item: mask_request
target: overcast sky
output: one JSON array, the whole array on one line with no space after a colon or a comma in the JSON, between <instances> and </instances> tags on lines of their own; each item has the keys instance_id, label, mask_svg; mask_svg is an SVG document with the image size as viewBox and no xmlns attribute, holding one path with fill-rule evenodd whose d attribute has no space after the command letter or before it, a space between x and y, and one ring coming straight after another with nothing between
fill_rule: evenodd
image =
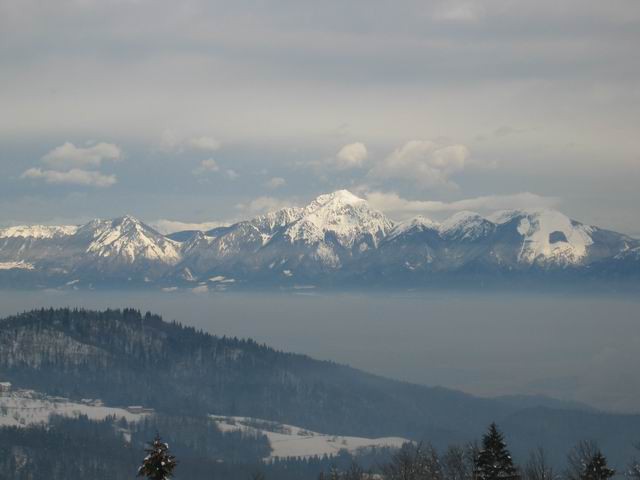
<instances>
[{"instance_id":1,"label":"overcast sky","mask_svg":"<svg viewBox=\"0 0 640 480\"><path fill-rule=\"evenodd\" d=\"M0 0L0 224L33 223L70 223L131 213L168 230L179 223L226 222L290 204L302 204L318 194L341 188L352 189L397 220L420 213L438 220L460 209L484 212L504 208L556 207L578 220L640 236L640 4L637 0L435 1L293 1L46 0Z\"/></svg>"}]
</instances>

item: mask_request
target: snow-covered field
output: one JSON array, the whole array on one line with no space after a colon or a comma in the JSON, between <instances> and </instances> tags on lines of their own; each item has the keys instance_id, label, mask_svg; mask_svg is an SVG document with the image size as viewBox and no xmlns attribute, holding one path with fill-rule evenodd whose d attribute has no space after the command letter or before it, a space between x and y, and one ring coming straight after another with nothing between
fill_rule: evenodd
<instances>
[{"instance_id":1,"label":"snow-covered field","mask_svg":"<svg viewBox=\"0 0 640 480\"><path fill-rule=\"evenodd\" d=\"M32 270L34 269L34 265L30 263L20 260L21 261L0 262L0 270L10 270L15 269Z\"/></svg>"},{"instance_id":2,"label":"snow-covered field","mask_svg":"<svg viewBox=\"0 0 640 480\"><path fill-rule=\"evenodd\" d=\"M17 390L10 392L0 392L0 426L12 426L25 427L31 425L48 423L50 415L55 414L68 417L76 417L84 415L93 420L101 420L109 416L123 417L128 421L137 421L143 418L148 413L132 413L125 409L102 406L96 401L84 403L74 402L68 399L57 397L52 397L30 390Z\"/></svg>"},{"instance_id":3,"label":"snow-covered field","mask_svg":"<svg viewBox=\"0 0 640 480\"><path fill-rule=\"evenodd\" d=\"M329 456L337 454L341 450L346 450L352 453L376 447L384 447L399 448L409 440L399 437L369 438L329 435L307 430L299 427L246 417L229 417L212 415L211 417L221 431L241 431L252 434L264 434L269 440L272 450L271 454L268 459L291 457L307 457L328 455Z\"/></svg>"}]
</instances>

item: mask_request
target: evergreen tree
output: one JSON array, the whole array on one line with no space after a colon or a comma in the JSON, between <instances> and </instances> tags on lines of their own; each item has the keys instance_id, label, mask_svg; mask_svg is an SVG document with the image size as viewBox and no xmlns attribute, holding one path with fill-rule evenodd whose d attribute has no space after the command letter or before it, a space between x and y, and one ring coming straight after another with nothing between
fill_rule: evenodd
<instances>
[{"instance_id":1,"label":"evergreen tree","mask_svg":"<svg viewBox=\"0 0 640 480\"><path fill-rule=\"evenodd\" d=\"M475 476L477 480L518 480L520 476L514 464L504 441L502 433L498 429L496 424L492 423L483 438L482 448L477 456L475 464Z\"/></svg>"},{"instance_id":2,"label":"evergreen tree","mask_svg":"<svg viewBox=\"0 0 640 480\"><path fill-rule=\"evenodd\" d=\"M173 475L173 471L177 464L175 457L169 453L169 448L168 444L161 441L158 434L153 441L145 451L147 455L138 470L138 476L144 476L151 480L169 480Z\"/></svg>"},{"instance_id":3,"label":"evergreen tree","mask_svg":"<svg viewBox=\"0 0 640 480\"><path fill-rule=\"evenodd\" d=\"M592 441L581 441L572 449L568 456L568 468L565 475L568 480L606 480L615 475L615 471L607 466L607 460L596 443Z\"/></svg>"},{"instance_id":4,"label":"evergreen tree","mask_svg":"<svg viewBox=\"0 0 640 480\"><path fill-rule=\"evenodd\" d=\"M583 480L607 480L615 475L615 471L607 466L607 461L605 456L598 449L585 466L580 478Z\"/></svg>"}]
</instances>

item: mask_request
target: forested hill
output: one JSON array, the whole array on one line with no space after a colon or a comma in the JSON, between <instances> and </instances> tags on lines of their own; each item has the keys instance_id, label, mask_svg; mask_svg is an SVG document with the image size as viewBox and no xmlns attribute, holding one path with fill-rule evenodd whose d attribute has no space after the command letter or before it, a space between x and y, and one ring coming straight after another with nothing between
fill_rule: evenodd
<instances>
[{"instance_id":1,"label":"forested hill","mask_svg":"<svg viewBox=\"0 0 640 480\"><path fill-rule=\"evenodd\" d=\"M503 407L494 402L443 389L418 386L386 379L333 363L314 360L306 356L280 352L252 341L213 336L179 324L164 322L159 316L126 309L100 312L80 310L52 309L27 312L0 322L0 366L4 376L15 384L73 398L100 398L108 404L123 405L139 404L176 414L208 413L249 416L279 421L325 432L371 436L380 435L422 435L427 429L455 437L455 432L470 429L481 431L492 418L504 412Z\"/></svg>"},{"instance_id":2,"label":"forested hill","mask_svg":"<svg viewBox=\"0 0 640 480\"><path fill-rule=\"evenodd\" d=\"M640 429L640 417L606 415L590 412L572 411L570 418L557 409L522 408L518 403L479 398L447 389L415 385L383 378L330 362L318 361L305 356L280 352L252 341L214 336L176 323L165 323L159 316L128 309L97 311L50 309L23 313L0 321L0 379L10 381L17 386L72 398L99 398L109 405L143 405L168 414L181 415L217 414L250 416L296 425L325 433L369 436L400 436L429 440L438 445L464 441L478 436L492 420L500 422L513 442L514 451L526 451L537 444L552 443L565 452L586 432L606 447L613 446L623 455L628 455Z\"/></svg>"}]
</instances>

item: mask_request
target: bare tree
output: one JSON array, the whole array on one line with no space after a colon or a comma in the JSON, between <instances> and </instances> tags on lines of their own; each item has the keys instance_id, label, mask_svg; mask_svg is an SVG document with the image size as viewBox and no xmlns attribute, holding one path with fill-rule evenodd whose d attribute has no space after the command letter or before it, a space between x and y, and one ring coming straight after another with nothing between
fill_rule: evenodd
<instances>
[{"instance_id":1,"label":"bare tree","mask_svg":"<svg viewBox=\"0 0 640 480\"><path fill-rule=\"evenodd\" d=\"M549 464L543 448L539 447L531 453L528 461L524 469L524 480L556 480L556 475Z\"/></svg>"},{"instance_id":2,"label":"bare tree","mask_svg":"<svg viewBox=\"0 0 640 480\"><path fill-rule=\"evenodd\" d=\"M415 446L409 444L405 444L402 449L392 456L391 462L382 467L385 480L443 480L443 470L436 450L430 444L425 447L422 443Z\"/></svg>"},{"instance_id":3,"label":"bare tree","mask_svg":"<svg viewBox=\"0 0 640 480\"><path fill-rule=\"evenodd\" d=\"M450 446L442 457L442 466L444 479L449 480L474 480L474 468L475 462L478 452L478 445L470 443L464 447L457 445Z\"/></svg>"},{"instance_id":4,"label":"bare tree","mask_svg":"<svg viewBox=\"0 0 640 480\"><path fill-rule=\"evenodd\" d=\"M591 441L582 440L570 451L567 457L567 468L565 475L568 480L581 480L585 468L590 461L599 449L595 442Z\"/></svg>"},{"instance_id":5,"label":"bare tree","mask_svg":"<svg viewBox=\"0 0 640 480\"><path fill-rule=\"evenodd\" d=\"M357 463L353 462L349 468L342 476L342 480L362 480L368 478L369 476Z\"/></svg>"},{"instance_id":6,"label":"bare tree","mask_svg":"<svg viewBox=\"0 0 640 480\"><path fill-rule=\"evenodd\" d=\"M606 458L594 442L585 441L581 441L570 453L568 457L568 469L566 475L569 480L607 480L615 475L615 471L607 466L607 462Z\"/></svg>"},{"instance_id":7,"label":"bare tree","mask_svg":"<svg viewBox=\"0 0 640 480\"><path fill-rule=\"evenodd\" d=\"M629 466L629 471L628 469L627 475L630 479L635 480L640 480L640 459L638 458L634 458ZM640 455L640 443L636 445L636 448Z\"/></svg>"}]
</instances>

